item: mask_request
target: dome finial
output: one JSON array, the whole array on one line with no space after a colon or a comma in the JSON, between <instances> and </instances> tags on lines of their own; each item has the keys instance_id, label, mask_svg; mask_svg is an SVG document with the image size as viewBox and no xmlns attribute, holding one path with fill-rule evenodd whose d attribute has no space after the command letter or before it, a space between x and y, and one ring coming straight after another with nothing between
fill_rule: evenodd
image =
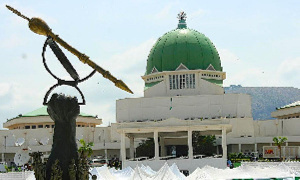
<instances>
[{"instance_id":1,"label":"dome finial","mask_svg":"<svg viewBox=\"0 0 300 180\"><path fill-rule=\"evenodd\" d=\"M183 11L179 13L178 14L177 18L179 19L178 28L179 29L187 28L186 21L186 17L187 19L186 13Z\"/></svg>"}]
</instances>

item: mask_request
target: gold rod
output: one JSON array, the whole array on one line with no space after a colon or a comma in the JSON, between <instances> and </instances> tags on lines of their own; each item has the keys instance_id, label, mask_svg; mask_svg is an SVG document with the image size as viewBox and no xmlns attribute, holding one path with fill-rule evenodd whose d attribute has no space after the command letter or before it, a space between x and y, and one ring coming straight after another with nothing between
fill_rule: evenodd
<instances>
[{"instance_id":1,"label":"gold rod","mask_svg":"<svg viewBox=\"0 0 300 180\"><path fill-rule=\"evenodd\" d=\"M48 26L46 22L39 18L31 18L31 19L25 16L15 9L10 6L6 5L7 8L14 13L19 16L29 21L29 27L33 32L38 34L52 37L52 39L58 43L70 52L76 56L77 56L80 61L86 64L87 64L98 72L103 75L104 78L108 79L114 83L116 87L117 87L132 94L134 94L133 93L123 81L118 79L111 75L109 71L107 71L101 67L91 60L90 59L90 58L73 47L66 42L57 35L53 33L49 26Z\"/></svg>"}]
</instances>

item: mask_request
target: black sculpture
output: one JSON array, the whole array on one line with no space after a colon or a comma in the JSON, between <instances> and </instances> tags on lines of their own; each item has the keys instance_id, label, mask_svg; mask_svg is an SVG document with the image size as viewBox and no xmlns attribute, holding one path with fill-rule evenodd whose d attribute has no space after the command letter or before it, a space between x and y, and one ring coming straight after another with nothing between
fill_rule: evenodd
<instances>
[{"instance_id":1,"label":"black sculpture","mask_svg":"<svg viewBox=\"0 0 300 180\"><path fill-rule=\"evenodd\" d=\"M58 166L61 167L62 173L62 179L70 179L69 172L69 166L75 162L75 167L79 166L78 165L78 156L76 140L76 119L80 112L80 108L76 97L72 97L66 96L62 94L58 95L59 94L53 94L48 104L47 110L51 118L55 122L55 126L53 138L53 143L51 153L47 162L46 171L46 180L50 180L52 169L52 165L55 164L55 161L58 160Z\"/></svg>"},{"instance_id":2,"label":"black sculpture","mask_svg":"<svg viewBox=\"0 0 300 180\"><path fill-rule=\"evenodd\" d=\"M51 118L55 124L52 149L49 159L46 165L42 163L41 158L42 154L38 152L30 154L34 159L34 167L36 180L89 180L89 175L87 161L86 157L78 157L77 146L75 137L76 135L76 119L80 111L79 105L85 105L85 99L83 94L77 85L94 75L96 71L102 74L104 78L106 78L113 82L117 87L130 93L133 93L122 80L118 80L107 71L89 59L90 58L67 43L57 35L53 33L49 26L40 18L28 18L10 6L6 6L10 11L29 21L29 28L34 32L38 34L47 36L46 42L45 42L42 55L45 68L58 82L48 90L44 98L43 104L48 106L47 111ZM59 78L51 72L47 65L45 57L46 47L49 45L59 61L73 79L73 81L67 81ZM86 77L81 80L78 74L62 51L56 43L58 43L77 57L82 62L89 65L94 70ZM53 94L49 102L47 102L48 97L54 88L63 85L73 86L80 94L82 98L82 102L79 103L76 97L72 97L61 94ZM93 176L94 180L97 177Z\"/></svg>"}]
</instances>

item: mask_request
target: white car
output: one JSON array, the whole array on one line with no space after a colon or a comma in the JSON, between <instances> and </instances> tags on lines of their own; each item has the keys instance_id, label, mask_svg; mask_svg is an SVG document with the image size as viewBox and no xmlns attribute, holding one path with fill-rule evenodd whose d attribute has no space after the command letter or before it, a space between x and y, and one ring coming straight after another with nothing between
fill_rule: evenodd
<instances>
[{"instance_id":1,"label":"white car","mask_svg":"<svg viewBox=\"0 0 300 180\"><path fill-rule=\"evenodd\" d=\"M100 167L108 163L106 161L105 159L94 159L90 161L89 164L90 166L95 167Z\"/></svg>"}]
</instances>

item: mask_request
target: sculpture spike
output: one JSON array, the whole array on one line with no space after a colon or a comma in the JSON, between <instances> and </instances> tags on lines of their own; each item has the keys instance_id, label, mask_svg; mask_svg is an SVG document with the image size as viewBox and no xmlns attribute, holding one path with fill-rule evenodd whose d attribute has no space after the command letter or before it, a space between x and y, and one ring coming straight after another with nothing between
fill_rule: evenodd
<instances>
[{"instance_id":1,"label":"sculpture spike","mask_svg":"<svg viewBox=\"0 0 300 180\"><path fill-rule=\"evenodd\" d=\"M14 13L20 17L21 17L29 21L30 21L30 18L29 18L22 14L18 11L10 6L6 5L7 8Z\"/></svg>"}]
</instances>

